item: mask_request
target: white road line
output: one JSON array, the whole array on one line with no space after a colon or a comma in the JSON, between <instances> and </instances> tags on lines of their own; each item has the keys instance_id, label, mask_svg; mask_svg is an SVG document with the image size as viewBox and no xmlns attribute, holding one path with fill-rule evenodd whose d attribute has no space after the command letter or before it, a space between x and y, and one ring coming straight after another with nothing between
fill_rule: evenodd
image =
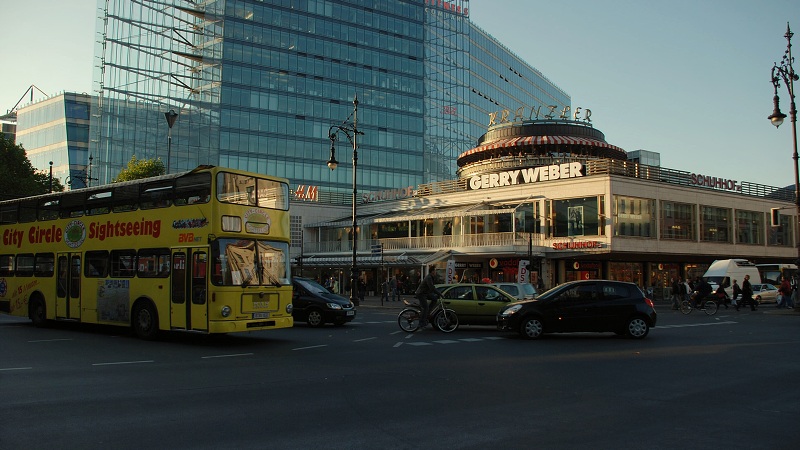
<instances>
[{"instance_id":1,"label":"white road line","mask_svg":"<svg viewBox=\"0 0 800 450\"><path fill-rule=\"evenodd\" d=\"M26 370L30 370L33 368L31 367L19 367L15 368L0 368L0 371L11 371Z\"/></svg>"},{"instance_id":2,"label":"white road line","mask_svg":"<svg viewBox=\"0 0 800 450\"><path fill-rule=\"evenodd\" d=\"M355 340L352 342L360 342L372 340L377 339L377 337L369 337L371 338L367 338Z\"/></svg>"},{"instance_id":3,"label":"white road line","mask_svg":"<svg viewBox=\"0 0 800 450\"><path fill-rule=\"evenodd\" d=\"M490 337L486 337L483 339L490 340L496 340L507 339L504 337L496 336L492 336Z\"/></svg>"},{"instance_id":4,"label":"white road line","mask_svg":"<svg viewBox=\"0 0 800 450\"><path fill-rule=\"evenodd\" d=\"M200 358L202 359L223 358L231 357L250 356L254 355L252 354L254 353L244 353L242 354L230 354L220 355L204 356Z\"/></svg>"},{"instance_id":5,"label":"white road line","mask_svg":"<svg viewBox=\"0 0 800 450\"><path fill-rule=\"evenodd\" d=\"M455 344L460 342L456 340L455 340L437 340L433 341L433 342L441 344Z\"/></svg>"},{"instance_id":6,"label":"white road line","mask_svg":"<svg viewBox=\"0 0 800 450\"><path fill-rule=\"evenodd\" d=\"M33 340L27 342L29 343L33 343L50 342L67 341L71 341L74 339L68 338L64 338L60 339L56 339L40 340Z\"/></svg>"},{"instance_id":7,"label":"white road line","mask_svg":"<svg viewBox=\"0 0 800 450\"><path fill-rule=\"evenodd\" d=\"M400 346L403 345L403 342L400 342L396 343L393 347L395 348Z\"/></svg>"},{"instance_id":8,"label":"white road line","mask_svg":"<svg viewBox=\"0 0 800 450\"><path fill-rule=\"evenodd\" d=\"M704 323L688 324L664 325L659 325L653 329L674 328L697 327L702 326L721 325L725 325L736 324L739 322L733 321L723 321L719 322Z\"/></svg>"},{"instance_id":9,"label":"white road line","mask_svg":"<svg viewBox=\"0 0 800 450\"><path fill-rule=\"evenodd\" d=\"M327 345L317 345L315 346L303 347L291 349L294 351L295 350L303 350L312 349L316 348L327 347Z\"/></svg>"},{"instance_id":10,"label":"white road line","mask_svg":"<svg viewBox=\"0 0 800 450\"><path fill-rule=\"evenodd\" d=\"M461 338L463 339L459 339L459 341L466 342L480 342L485 340L481 338Z\"/></svg>"},{"instance_id":11,"label":"white road line","mask_svg":"<svg viewBox=\"0 0 800 450\"><path fill-rule=\"evenodd\" d=\"M433 345L432 343L428 342L409 342L411 343L407 343L407 345L420 346L424 346Z\"/></svg>"},{"instance_id":12,"label":"white road line","mask_svg":"<svg viewBox=\"0 0 800 450\"><path fill-rule=\"evenodd\" d=\"M115 362L99 363L95 363L91 365L93 366L101 366L114 365L118 365L137 364L152 363L155 361L153 360L143 360L139 361L125 361Z\"/></svg>"}]
</instances>

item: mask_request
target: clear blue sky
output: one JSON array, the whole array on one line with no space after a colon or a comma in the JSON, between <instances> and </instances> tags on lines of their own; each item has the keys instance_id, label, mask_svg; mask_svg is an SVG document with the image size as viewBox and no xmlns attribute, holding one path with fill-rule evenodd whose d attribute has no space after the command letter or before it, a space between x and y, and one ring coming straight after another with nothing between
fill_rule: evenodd
<instances>
[{"instance_id":1,"label":"clear blue sky","mask_svg":"<svg viewBox=\"0 0 800 450\"><path fill-rule=\"evenodd\" d=\"M794 183L791 127L788 121L777 130L766 120L772 111L773 88L770 82L770 69L786 50L785 34L787 21L794 27L793 52L796 57L795 70L800 72L800 0L573 0L561 2L538 0L471 0L470 19L572 96L573 106L591 109L594 126L605 133L607 142L629 151L640 149L660 152L663 166L718 177L784 187ZM0 113L12 108L32 83L50 95L63 91L91 92L96 6L95 0L27 0L7 2L0 9L3 18L4 68L0 91ZM780 87L781 110L788 115L789 105L788 89Z\"/></svg>"}]
</instances>

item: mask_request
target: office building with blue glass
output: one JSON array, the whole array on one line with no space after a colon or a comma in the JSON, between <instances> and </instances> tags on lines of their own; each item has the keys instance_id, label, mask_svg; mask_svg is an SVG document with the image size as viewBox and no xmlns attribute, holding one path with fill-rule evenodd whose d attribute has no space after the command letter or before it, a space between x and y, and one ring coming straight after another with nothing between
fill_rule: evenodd
<instances>
[{"instance_id":1,"label":"office building with blue glass","mask_svg":"<svg viewBox=\"0 0 800 450\"><path fill-rule=\"evenodd\" d=\"M354 96L358 97L358 186L364 192L392 189L454 178L458 155L471 147L484 131L490 112L519 105L556 105L559 110L570 105L570 96L470 21L468 1L408 0L269 0L167 1L165 6L137 0L103 0L98 3L101 11L94 81L96 100L92 109L90 148L99 182L109 182L132 157L168 159L172 172L207 163L288 177L293 187L314 184L320 197L331 203L348 203L353 176L347 139L337 141L339 170L328 170L330 126L352 122ZM171 130L163 115L171 110L179 115Z\"/></svg>"}]
</instances>

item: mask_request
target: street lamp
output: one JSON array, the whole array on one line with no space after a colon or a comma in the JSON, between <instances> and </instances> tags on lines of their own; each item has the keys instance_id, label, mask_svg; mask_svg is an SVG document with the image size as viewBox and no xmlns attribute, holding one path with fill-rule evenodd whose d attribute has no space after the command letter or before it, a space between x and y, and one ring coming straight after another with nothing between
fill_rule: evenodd
<instances>
[{"instance_id":1,"label":"street lamp","mask_svg":"<svg viewBox=\"0 0 800 450\"><path fill-rule=\"evenodd\" d=\"M169 111L164 113L169 128L168 135L168 153L167 160L166 173L170 173L171 146L171 130L178 116L174 109L170 109Z\"/></svg>"},{"instance_id":2,"label":"street lamp","mask_svg":"<svg viewBox=\"0 0 800 450\"><path fill-rule=\"evenodd\" d=\"M365 134L357 130L357 114L358 100L356 94L353 101L354 109L350 116L340 125L332 125L329 129L328 134L331 142L330 153L330 158L326 165L333 171L339 164L335 157L335 144L339 132L343 133L351 143L353 148L353 166L352 185L353 189L352 204L352 256L350 282L351 294L350 298L352 303L357 306L359 305L357 286L358 275L357 262L357 189L356 176L358 155L357 136ZM348 122L352 116L352 126L348 126Z\"/></svg>"},{"instance_id":3,"label":"street lamp","mask_svg":"<svg viewBox=\"0 0 800 450\"><path fill-rule=\"evenodd\" d=\"M53 161L49 161L49 192L52 193L53 189Z\"/></svg>"},{"instance_id":4,"label":"street lamp","mask_svg":"<svg viewBox=\"0 0 800 450\"><path fill-rule=\"evenodd\" d=\"M780 126L786 117L779 109L779 105L778 88L781 84L781 79L788 90L790 101L790 120L792 125L793 143L793 151L795 186L795 201L797 217L800 220L800 173L798 167L798 162L797 117L797 113L793 83L799 79L793 68L793 58L791 52L791 39L793 35L787 21L787 30L785 34L787 41L787 48L783 56L780 64L774 63L771 73L771 79L774 89L774 111L768 118L776 128ZM797 247L798 255L796 265L800 267L800 222L796 224L795 243ZM800 305L795 298L794 306L796 310L800 310Z\"/></svg>"}]
</instances>

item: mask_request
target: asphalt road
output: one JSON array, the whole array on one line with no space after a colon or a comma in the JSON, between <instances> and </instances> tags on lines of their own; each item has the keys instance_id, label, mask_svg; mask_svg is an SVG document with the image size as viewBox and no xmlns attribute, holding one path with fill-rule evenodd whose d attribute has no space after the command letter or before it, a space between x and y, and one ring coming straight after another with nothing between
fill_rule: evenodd
<instances>
[{"instance_id":1,"label":"asphalt road","mask_svg":"<svg viewBox=\"0 0 800 450\"><path fill-rule=\"evenodd\" d=\"M553 335L534 342L488 327L465 327L447 335L431 329L411 334L400 332L395 319L398 308L363 305L355 321L343 327L310 328L300 323L294 329L221 336L170 334L155 342L139 341L122 329L66 324L36 330L26 321L0 315L0 449L126 449L130 448L253 449L363 448L406 449L425 447L479 449L490 448L585 449L658 448L795 449L799 440L800 387L800 314L778 314L765 307L756 312L723 310L712 318L695 312L687 316L660 307L659 324L644 341L629 340L610 334Z\"/></svg>"}]
</instances>

